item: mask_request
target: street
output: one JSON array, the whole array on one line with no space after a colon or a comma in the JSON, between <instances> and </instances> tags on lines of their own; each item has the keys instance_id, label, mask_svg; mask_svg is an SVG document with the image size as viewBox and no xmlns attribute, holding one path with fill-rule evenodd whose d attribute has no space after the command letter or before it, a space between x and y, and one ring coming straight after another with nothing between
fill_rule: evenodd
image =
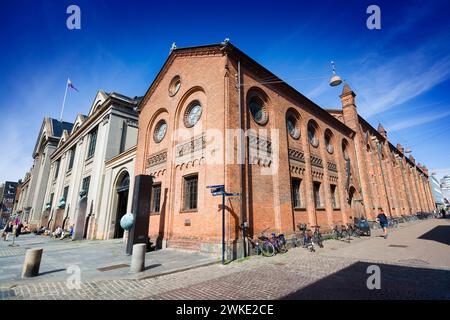
<instances>
[{"instance_id":1,"label":"street","mask_svg":"<svg viewBox=\"0 0 450 320\"><path fill-rule=\"evenodd\" d=\"M187 270L139 280L121 277L97 279L93 279L92 274L85 278L81 272L81 285L79 289L69 289L63 277L40 280L41 276L30 281L0 284L0 299L74 299L78 300L101 299L172 299L176 300L187 299L199 300L206 299L366 299L450 299L450 219L432 219L401 224L399 228L391 230L388 239L380 238L381 230L375 230L370 238L355 239L348 243L344 241L327 240L324 248L312 253L302 248L291 248L288 253L270 258L256 256L236 261L224 266L216 263ZM368 290L367 281L370 275L366 269L373 264L380 268L381 289ZM0 268L4 269L9 258L0 255ZM155 262L147 261L148 266ZM2 245L1 250L8 250ZM150 254L146 259L153 259Z\"/></svg>"}]
</instances>

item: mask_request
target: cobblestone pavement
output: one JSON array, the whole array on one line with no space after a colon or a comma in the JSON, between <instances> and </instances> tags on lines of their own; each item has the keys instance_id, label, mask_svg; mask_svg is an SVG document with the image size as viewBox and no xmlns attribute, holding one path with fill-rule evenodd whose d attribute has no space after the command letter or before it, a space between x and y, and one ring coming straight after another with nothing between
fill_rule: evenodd
<instances>
[{"instance_id":1,"label":"cobblestone pavement","mask_svg":"<svg viewBox=\"0 0 450 320\"><path fill-rule=\"evenodd\" d=\"M174 271L188 267L195 267L216 262L217 258L207 255L177 250L163 250L146 253L146 268L144 272L136 275L129 274L131 257L125 254L125 245L121 239L105 240L89 240L77 241L52 239L48 237L29 234L19 236L15 242L18 247L11 247L12 241L0 241L0 286L22 285L29 282L56 282L66 280L69 275L67 271L80 269L83 281L101 280L110 280L151 276ZM28 279L20 279L26 249L44 248L39 277Z\"/></svg>"},{"instance_id":2,"label":"cobblestone pavement","mask_svg":"<svg viewBox=\"0 0 450 320\"><path fill-rule=\"evenodd\" d=\"M381 239L377 233L370 238L356 239L349 244L342 241L325 241L326 248L311 253L301 248L290 249L288 253L270 258L253 257L226 265L213 265L144 280L101 280L82 282L80 289L68 289L65 281L38 283L31 283L10 288L0 286L0 299L117 299L121 300L134 299L192 299L196 300L209 299L331 299L450 299L450 265L443 256L450 256L449 239L450 220L437 219L412 223L392 231L388 240ZM368 276L367 267L374 264L379 265L381 273L381 290L368 290L366 283ZM399 247L394 245L407 245L407 247Z\"/></svg>"}]
</instances>

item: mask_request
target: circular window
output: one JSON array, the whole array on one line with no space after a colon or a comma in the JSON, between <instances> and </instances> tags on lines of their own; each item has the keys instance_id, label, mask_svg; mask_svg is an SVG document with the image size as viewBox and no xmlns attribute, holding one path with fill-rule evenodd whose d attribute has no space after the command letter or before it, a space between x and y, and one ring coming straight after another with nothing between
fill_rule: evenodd
<instances>
[{"instance_id":1,"label":"circular window","mask_svg":"<svg viewBox=\"0 0 450 320\"><path fill-rule=\"evenodd\" d=\"M154 132L154 141L157 143L161 142L165 136L165 135L167 131L167 124L165 120L160 120L157 125Z\"/></svg>"},{"instance_id":2,"label":"circular window","mask_svg":"<svg viewBox=\"0 0 450 320\"><path fill-rule=\"evenodd\" d=\"M175 76L170 83L169 88L169 95L172 96L176 95L176 94L179 90L181 86L181 80L180 76Z\"/></svg>"},{"instance_id":3,"label":"circular window","mask_svg":"<svg viewBox=\"0 0 450 320\"><path fill-rule=\"evenodd\" d=\"M255 96L251 98L249 102L249 106L250 112L255 122L256 122L261 125L265 125L266 124L268 120L268 116L266 108L264 102L260 97Z\"/></svg>"},{"instance_id":4,"label":"circular window","mask_svg":"<svg viewBox=\"0 0 450 320\"><path fill-rule=\"evenodd\" d=\"M319 140L316 136L316 129L314 125L313 124L309 124L308 127L308 139L312 146L314 147L318 147L319 145Z\"/></svg>"},{"instance_id":5,"label":"circular window","mask_svg":"<svg viewBox=\"0 0 450 320\"><path fill-rule=\"evenodd\" d=\"M297 139L299 139L300 135L300 131L298 127L298 122L297 118L293 115L289 115L286 120L286 124L287 126L288 132L292 138Z\"/></svg>"},{"instance_id":6,"label":"circular window","mask_svg":"<svg viewBox=\"0 0 450 320\"><path fill-rule=\"evenodd\" d=\"M186 110L184 119L185 123L185 126L189 128L194 126L197 123L201 116L202 112L202 107L199 101L195 100L188 106Z\"/></svg>"}]
</instances>

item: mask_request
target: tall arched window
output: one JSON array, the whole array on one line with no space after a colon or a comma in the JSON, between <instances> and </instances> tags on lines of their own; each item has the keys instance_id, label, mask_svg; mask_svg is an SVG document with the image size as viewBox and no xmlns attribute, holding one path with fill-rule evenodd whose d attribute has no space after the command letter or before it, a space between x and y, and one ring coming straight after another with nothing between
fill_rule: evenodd
<instances>
[{"instance_id":1,"label":"tall arched window","mask_svg":"<svg viewBox=\"0 0 450 320\"><path fill-rule=\"evenodd\" d=\"M324 136L326 149L331 155L334 151L333 142L333 137L332 133L328 128L325 132L325 138Z\"/></svg>"},{"instance_id":2,"label":"tall arched window","mask_svg":"<svg viewBox=\"0 0 450 320\"><path fill-rule=\"evenodd\" d=\"M318 147L319 145L319 140L317 136L318 126L314 121L310 121L308 124L307 130L308 132L308 139L312 146L314 147Z\"/></svg>"}]
</instances>

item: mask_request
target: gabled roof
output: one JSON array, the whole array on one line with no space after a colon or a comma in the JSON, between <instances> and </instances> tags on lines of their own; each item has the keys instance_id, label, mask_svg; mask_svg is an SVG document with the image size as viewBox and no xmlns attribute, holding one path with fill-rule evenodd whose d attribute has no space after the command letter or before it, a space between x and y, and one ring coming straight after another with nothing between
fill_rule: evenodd
<instances>
[{"instance_id":1,"label":"gabled roof","mask_svg":"<svg viewBox=\"0 0 450 320\"><path fill-rule=\"evenodd\" d=\"M199 55L227 53L229 57L238 58L240 59L242 65L246 65L249 70L257 70L262 79L271 79L271 83L280 88L293 99L302 101L302 103L306 103L309 109L321 116L323 120L327 120L330 123L338 126L344 130L349 135L353 135L354 131L315 103L292 87L286 82L282 80L242 51L227 41L220 44L214 44L181 48L176 48L172 49L168 57L144 96L138 106L138 112L149 98L154 91L168 69L169 67L177 56L182 56L189 53Z\"/></svg>"},{"instance_id":2,"label":"gabled roof","mask_svg":"<svg viewBox=\"0 0 450 320\"><path fill-rule=\"evenodd\" d=\"M98 107L102 105L104 101L108 98L109 94L108 94L102 90L99 90L96 95L91 105L90 112L89 110L88 116L90 116L95 113L95 112L98 108Z\"/></svg>"},{"instance_id":3,"label":"gabled roof","mask_svg":"<svg viewBox=\"0 0 450 320\"><path fill-rule=\"evenodd\" d=\"M70 131L72 128L73 124L68 122L62 121L47 117L46 116L43 120L36 142L33 152L32 156L35 157L42 146L47 143L51 141L51 142L58 143L61 136L65 130Z\"/></svg>"},{"instance_id":4,"label":"gabled roof","mask_svg":"<svg viewBox=\"0 0 450 320\"><path fill-rule=\"evenodd\" d=\"M87 116L82 114L78 114L74 122L73 127L70 133L71 134L72 134L83 124L87 117Z\"/></svg>"}]
</instances>

